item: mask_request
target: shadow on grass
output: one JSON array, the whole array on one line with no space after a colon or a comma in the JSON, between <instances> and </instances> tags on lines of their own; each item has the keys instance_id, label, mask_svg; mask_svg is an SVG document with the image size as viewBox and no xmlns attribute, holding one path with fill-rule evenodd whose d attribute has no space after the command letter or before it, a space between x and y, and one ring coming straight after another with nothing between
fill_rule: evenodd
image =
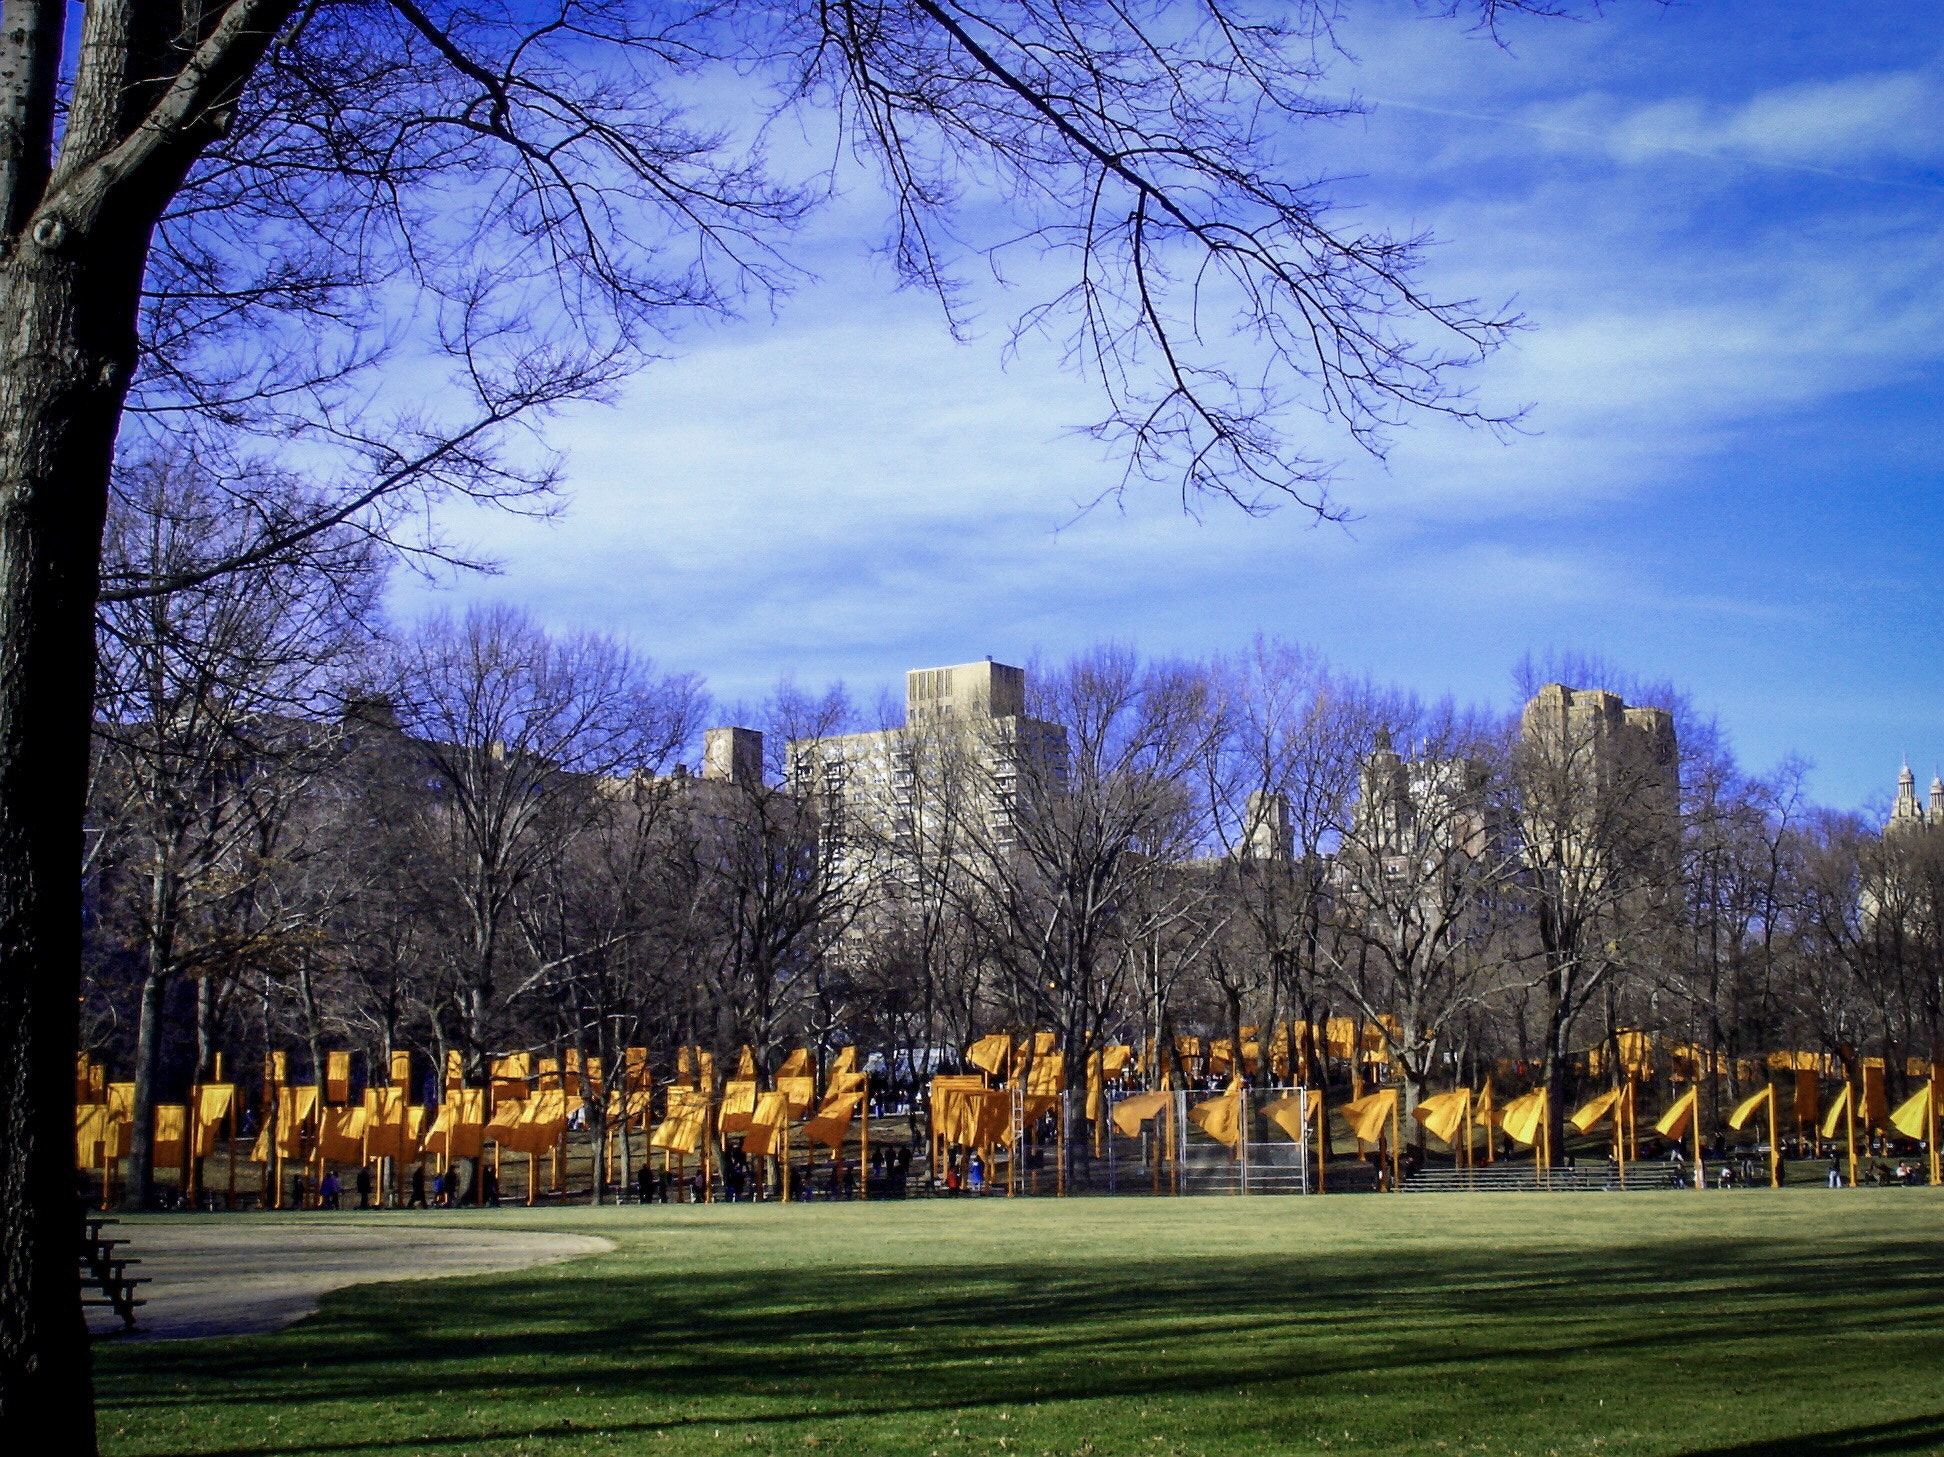
<instances>
[{"instance_id":1,"label":"shadow on grass","mask_svg":"<svg viewBox=\"0 0 1944 1457\"><path fill-rule=\"evenodd\" d=\"M1937 1450L1944 1442L1944 1411L1920 1418L1742 1444L1693 1449L1684 1457L1867 1457L1871 1454L1897 1454Z\"/></svg>"},{"instance_id":2,"label":"shadow on grass","mask_svg":"<svg viewBox=\"0 0 1944 1457\"><path fill-rule=\"evenodd\" d=\"M316 1432L300 1450L330 1452L435 1449L602 1431L643 1436L708 1425L759 1431L815 1422L914 1417L1034 1404L1218 1397L1244 1387L1269 1388L1284 1406L1324 1408L1351 1393L1384 1392L1400 1404L1469 1383L1500 1392L1575 1389L1594 1377L1628 1389L1668 1380L1666 1362L1678 1355L1684 1383L1715 1383L1724 1399L1792 1355L1865 1364L1892 1347L1855 1338L1923 1331L1926 1341L1944 1293L1944 1271L1918 1242L1886 1242L1869 1251L1867 1302L1831 1302L1828 1264L1810 1249L1682 1241L1676 1270L1665 1247L1605 1248L1580 1258L1527 1250L1459 1261L1422 1250L1348 1257L1105 1259L1099 1264L923 1265L865 1273L844 1266L676 1273L624 1254L550 1272L373 1288L332 1298L314 1319L277 1337L140 1346L102 1352L103 1408L131 1419L177 1409L266 1408L298 1417L317 1404L364 1403L381 1414L354 1430ZM1687 1450L1698 1457L1833 1456L1930 1451L1944 1435L1939 1418ZM447 1413L487 1404L498 1428L406 1437L372 1433L431 1416L431 1393ZM625 1410L567 1423L531 1412L534 1402L626 1404ZM211 1426L210 1457L262 1452Z\"/></svg>"}]
</instances>

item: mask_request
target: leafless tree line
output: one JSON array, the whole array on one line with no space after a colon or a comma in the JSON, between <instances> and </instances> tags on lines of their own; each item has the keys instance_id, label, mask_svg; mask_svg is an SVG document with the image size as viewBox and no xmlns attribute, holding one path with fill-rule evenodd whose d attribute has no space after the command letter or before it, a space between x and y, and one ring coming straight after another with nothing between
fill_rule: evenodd
<instances>
[{"instance_id":1,"label":"leafless tree line","mask_svg":"<svg viewBox=\"0 0 1944 1457\"><path fill-rule=\"evenodd\" d=\"M1276 639L1207 661L1149 660L1114 644L1033 669L1026 722L974 716L878 726L891 777L877 791L833 791L800 775L788 747L869 727L840 686L816 696L787 684L734 715L764 731L767 755L755 773L702 775L694 751L713 710L701 685L599 635L550 633L507 608L386 629L374 607L383 560L350 535L307 556L105 606L88 851L88 1044L137 1085L134 1198L144 1194L147 1109L216 1071L248 1081L274 1049L294 1052L299 1076L320 1076L326 1050L353 1047L377 1070L400 1048L420 1052L418 1097L435 1096L450 1064L477 1086L495 1052L577 1053L611 1068L640 1044L665 1074L681 1046L709 1048L725 1070L746 1045L767 1075L792 1048L864 1044L913 1076L994 1030L1054 1030L1073 1067L1108 1042L1141 1047L1146 1079L1202 1077L1207 1064L1177 1057L1177 1037L1246 1049L1240 1073L1260 1081L1341 1077L1322 1029L1352 1018L1409 1101L1509 1062L1567 1103L1597 1050L1640 1028L1726 1069L1718 1096L1731 1096L1749 1061L1783 1048L1886 1058L1894 1082L1936 1043L1944 962L1944 826L1889 833L1805 802L1802 764L1751 777L1672 690L1625 684L1597 664L1561 664L1673 711L1684 757L1668 767L1358 679ZM226 550L232 526L191 472L163 461L129 476L111 536L132 561L189 563ZM1021 736L1057 724L1064 740Z\"/></svg>"},{"instance_id":2,"label":"leafless tree line","mask_svg":"<svg viewBox=\"0 0 1944 1457\"><path fill-rule=\"evenodd\" d=\"M437 530L434 506L455 496L544 510L560 474L539 430L551 409L610 392L688 324L775 299L803 274L793 235L818 203L860 181L881 200L883 246L904 280L932 290L955 328L963 266L1030 256L1043 286L1022 300L1018 328L1050 335L1103 389L1096 431L1117 445L1130 474L1254 506L1284 497L1327 514L1327 467L1284 427L1290 404L1308 405L1373 450L1391 427L1432 412L1493 426L1510 413L1473 402L1459 376L1517 321L1493 304L1438 297L1417 274L1425 239L1358 225L1340 211L1303 144L1309 125L1345 115L1339 3L1193 0L1143 8L1064 0L879 0L859 5L581 0L545 7L410 0L99 0L19 0L0 47L0 936L0 1415L95 1451L86 1331L73 1295L70 1066L83 964L83 818L107 779L94 747L96 608L192 591L229 575L365 546L447 562L466 554ZM469 938L474 1026L495 1001L478 990L528 934L505 895L543 868L489 842L513 823L550 824L560 805L473 822L505 786L471 763L472 788L445 799L481 864L445 934ZM193 561L127 554L104 536L117 476L134 456L180 448L198 460L203 492L234 524ZM178 870L161 868L148 946L163 1000L217 908L176 902ZM256 784L230 795L217 821L175 829L177 862L190 868L275 810ZM1430 0L1427 24L1458 17L1487 41L1515 16L1598 12L1573 0ZM356 878L316 859L305 906L349 891ZM294 767L337 763L309 731L281 750ZM277 908L226 892L234 937ZM304 857L259 826L263 852L282 866Z\"/></svg>"}]
</instances>

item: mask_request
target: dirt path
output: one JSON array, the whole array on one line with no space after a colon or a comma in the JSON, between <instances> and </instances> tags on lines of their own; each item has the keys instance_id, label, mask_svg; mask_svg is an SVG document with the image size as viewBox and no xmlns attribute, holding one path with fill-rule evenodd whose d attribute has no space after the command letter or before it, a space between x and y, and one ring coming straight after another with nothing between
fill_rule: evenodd
<instances>
[{"instance_id":1,"label":"dirt path","mask_svg":"<svg viewBox=\"0 0 1944 1457\"><path fill-rule=\"evenodd\" d=\"M510 1271L602 1252L614 1247L608 1240L582 1235L460 1228L448 1229L322 1219L249 1223L222 1220L173 1223L146 1220L118 1232L133 1238L131 1253L143 1262L136 1272L148 1277L138 1331L117 1337L124 1340L171 1339L268 1332L288 1325L315 1311L322 1293L354 1284ZM90 1309L90 1328L103 1334L121 1328L111 1311Z\"/></svg>"}]
</instances>

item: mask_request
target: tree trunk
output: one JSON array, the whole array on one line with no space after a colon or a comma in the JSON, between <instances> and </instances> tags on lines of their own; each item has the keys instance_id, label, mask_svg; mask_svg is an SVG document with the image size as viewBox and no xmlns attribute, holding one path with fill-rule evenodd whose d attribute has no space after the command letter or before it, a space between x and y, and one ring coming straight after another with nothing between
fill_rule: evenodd
<instances>
[{"instance_id":1,"label":"tree trunk","mask_svg":"<svg viewBox=\"0 0 1944 1457\"><path fill-rule=\"evenodd\" d=\"M89 1352L75 1267L74 1081L81 960L83 826L95 684L94 611L114 437L135 357L139 262L148 229L137 230L133 267L86 266L62 222L49 215L17 236L0 266L0 1050L0 1429L34 1433L48 1449L91 1454L96 1450Z\"/></svg>"},{"instance_id":2,"label":"tree trunk","mask_svg":"<svg viewBox=\"0 0 1944 1457\"><path fill-rule=\"evenodd\" d=\"M159 970L153 964L143 981L140 995L131 1112L130 1138L122 1208L133 1211L152 1207L154 1194L153 1143L156 1069L160 1054L161 1020L169 973L165 961Z\"/></svg>"},{"instance_id":3,"label":"tree trunk","mask_svg":"<svg viewBox=\"0 0 1944 1457\"><path fill-rule=\"evenodd\" d=\"M196 1000L195 1015L195 1077L198 1082L213 1080L216 1051L216 1003L213 977L207 974L197 977L195 985Z\"/></svg>"},{"instance_id":4,"label":"tree trunk","mask_svg":"<svg viewBox=\"0 0 1944 1457\"><path fill-rule=\"evenodd\" d=\"M1546 1134L1553 1159L1557 1160L1565 1150L1564 1134L1569 1089L1571 1010L1566 996L1556 985L1549 990L1542 1085L1547 1091ZM1567 973L1555 972L1556 978Z\"/></svg>"}]
</instances>

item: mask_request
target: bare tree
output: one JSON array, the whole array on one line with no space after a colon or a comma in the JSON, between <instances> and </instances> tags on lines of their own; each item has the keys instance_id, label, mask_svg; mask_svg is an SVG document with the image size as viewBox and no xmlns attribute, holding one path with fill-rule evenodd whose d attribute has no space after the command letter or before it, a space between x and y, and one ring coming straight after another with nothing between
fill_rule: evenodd
<instances>
[{"instance_id":1,"label":"bare tree","mask_svg":"<svg viewBox=\"0 0 1944 1457\"><path fill-rule=\"evenodd\" d=\"M1280 641L1259 639L1246 651L1220 664L1228 730L1222 754L1209 761L1215 830L1227 857L1238 918L1250 931L1253 952L1266 963L1268 1001L1264 1018L1293 1044L1270 1050L1272 1061L1287 1059L1294 1076L1303 1077L1320 1044L1334 985L1333 971L1345 961L1348 949L1336 904L1339 885L1331 867L1354 809L1363 757L1380 722L1398 721L1409 707L1370 686L1340 677L1312 652ZM1295 1047L1294 1027L1311 1028L1312 1045Z\"/></svg>"},{"instance_id":2,"label":"bare tree","mask_svg":"<svg viewBox=\"0 0 1944 1457\"><path fill-rule=\"evenodd\" d=\"M1139 472L1175 462L1187 487L1254 502L1280 492L1316 500L1317 466L1283 445L1271 406L1297 391L1370 443L1395 419L1427 409L1480 419L1449 376L1499 340L1507 320L1490 310L1428 298L1411 280L1420 240L1357 231L1331 216L1326 191L1282 175L1280 129L1344 111L1323 77L1335 4L1180 6L1159 13L1037 0L849 6L666 6L585 0L543 14L425 2L104 0L86 7L72 80L62 64L66 5L18 0L6 31L0 138L0 493L0 945L5 951L0 1037L18 1071L0 1080L0 1406L93 1445L80 1312L56 1293L67 1281L65 1210L78 955L76 894L92 680L90 632L112 456L125 413L232 448L239 463L292 439L333 462L328 497L313 511L238 490L255 539L195 574L114 582L122 594L189 586L348 522L393 537L441 490L515 498L551 484L551 463L521 452L507 430L562 400L596 394L638 360L657 327L785 280L778 239L820 187L766 176L759 135L697 124L676 98L707 71L772 109L833 117L851 154L871 159L891 184L894 254L903 273L950 295L954 180L970 165L1010 190L1030 241L1064 251L1072 280L1027 321L1064 330L1110 391L1103 424ZM450 364L423 400L370 405L369 369ZM1218 312L1269 353L1264 371L1213 344ZM1488 25L1508 10L1554 13L1561 0L1452 0ZM410 312L423 326L400 335L386 324Z\"/></svg>"},{"instance_id":3,"label":"bare tree","mask_svg":"<svg viewBox=\"0 0 1944 1457\"><path fill-rule=\"evenodd\" d=\"M1181 874L1179 863L1204 847L1208 829L1197 764L1220 736L1218 706L1205 670L1184 662L1143 663L1131 650L1105 645L1037 678L1029 704L1036 717L991 722L994 741L979 753L985 784L967 800L966 914L984 924L986 945L1007 979L1004 995L1015 1018L1056 1029L1071 1060L1096 1046L1110 1011L1120 1000L1129 946L1140 946L1211 894L1208 876ZM1035 734L1035 725L1058 724L1064 735Z\"/></svg>"},{"instance_id":4,"label":"bare tree","mask_svg":"<svg viewBox=\"0 0 1944 1457\"><path fill-rule=\"evenodd\" d=\"M1340 961L1336 979L1361 1016L1383 1030L1392 1062L1404 1075L1406 1112L1421 1099L1457 1024L1497 989L1514 954L1504 905L1519 865L1517 837L1509 832L1511 818L1502 731L1489 723L1469 722L1446 706L1421 723L1399 725L1415 741L1409 758L1393 749L1390 730L1381 730L1364 764L1358 802L1335 859L1340 921L1357 953Z\"/></svg>"},{"instance_id":5,"label":"bare tree","mask_svg":"<svg viewBox=\"0 0 1944 1457\"><path fill-rule=\"evenodd\" d=\"M267 959L315 914L276 895L269 884L278 866L300 856L291 814L310 779L328 763L334 735L318 714L368 638L362 622L383 575L367 543L318 539L309 555L102 607L98 795L113 805L98 826L121 875L140 882L141 892L115 898L143 967L135 1047L133 1121L126 1193L132 1207L145 1207L152 1196L152 1136L163 999L179 976L196 975L206 1017L213 986L251 959ZM124 473L110 530L113 555L161 575L182 572L233 549L241 530L193 463L163 457ZM208 1028L199 1024L196 1076L208 1072Z\"/></svg>"},{"instance_id":6,"label":"bare tree","mask_svg":"<svg viewBox=\"0 0 1944 1457\"><path fill-rule=\"evenodd\" d=\"M1521 869L1521 891L1533 937L1538 984L1545 996L1543 1052L1556 1149L1571 1087L1571 1038L1580 1019L1615 980L1638 970L1664 947L1664 929L1680 915L1680 775L1671 711L1645 724L1623 719L1616 700L1577 704L1562 684L1544 685L1528 704L1512 756Z\"/></svg>"},{"instance_id":7,"label":"bare tree","mask_svg":"<svg viewBox=\"0 0 1944 1457\"><path fill-rule=\"evenodd\" d=\"M398 677L403 722L414 738L409 748L435 781L417 803L417 829L436 856L436 872L457 913L460 994L457 1009L468 1082L483 1078L506 999L552 969L527 962L518 918L521 898L543 866L593 829L605 807L604 782L651 769L669 747L671 721L687 720L692 689L685 680L660 678L632 653L608 639L590 635L552 636L521 615L504 607L431 618L401 644Z\"/></svg>"}]
</instances>

